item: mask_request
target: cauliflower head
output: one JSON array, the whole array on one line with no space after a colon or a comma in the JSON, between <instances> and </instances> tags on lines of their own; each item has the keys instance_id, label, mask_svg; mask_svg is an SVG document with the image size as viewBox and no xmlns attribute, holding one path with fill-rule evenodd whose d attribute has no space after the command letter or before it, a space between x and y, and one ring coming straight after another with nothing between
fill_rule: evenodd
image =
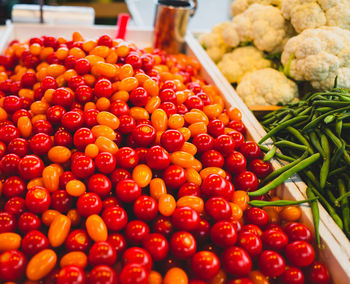
<instances>
[{"instance_id":1,"label":"cauliflower head","mask_svg":"<svg viewBox=\"0 0 350 284\"><path fill-rule=\"evenodd\" d=\"M305 30L300 34L290 39L285 46L281 58L281 63L285 66L290 64L290 76L296 80L303 81L310 81L312 86L317 89L325 90L333 88L335 78L338 77L338 87L350 88L350 31L336 27L323 27L319 28Z\"/></svg>"},{"instance_id":2,"label":"cauliflower head","mask_svg":"<svg viewBox=\"0 0 350 284\"><path fill-rule=\"evenodd\" d=\"M229 48L229 47L224 41L221 33L227 28L225 27L231 26L231 22L223 22L213 27L212 31L208 33L202 34L198 39L200 43L206 51L210 58L215 62L216 62L220 61L222 57L226 52ZM238 38L238 34L237 37L237 42L238 40L237 46L239 43Z\"/></svg>"},{"instance_id":3,"label":"cauliflower head","mask_svg":"<svg viewBox=\"0 0 350 284\"><path fill-rule=\"evenodd\" d=\"M284 17L291 22L296 31L299 33L307 29L320 27L325 25L330 26L337 26L346 29L350 29L350 0L284 0L281 9Z\"/></svg>"},{"instance_id":4,"label":"cauliflower head","mask_svg":"<svg viewBox=\"0 0 350 284\"><path fill-rule=\"evenodd\" d=\"M247 105L275 105L279 103L286 104L298 98L298 89L296 83L286 77L283 73L271 68L265 68L248 73L244 76L239 84L236 89L237 93L243 100Z\"/></svg>"},{"instance_id":5,"label":"cauliflower head","mask_svg":"<svg viewBox=\"0 0 350 284\"><path fill-rule=\"evenodd\" d=\"M249 8L249 6L253 5L254 4L268 5L275 6L279 8L281 7L282 3L283 0L234 0L231 5L231 10L232 16L235 16L242 13Z\"/></svg>"},{"instance_id":6,"label":"cauliflower head","mask_svg":"<svg viewBox=\"0 0 350 284\"><path fill-rule=\"evenodd\" d=\"M254 44L258 49L269 52L277 52L282 50L283 43L288 29L288 25L282 15L281 10L275 7L257 4L253 4L244 12L233 19L233 23L235 26L241 42L253 41Z\"/></svg>"},{"instance_id":7,"label":"cauliflower head","mask_svg":"<svg viewBox=\"0 0 350 284\"><path fill-rule=\"evenodd\" d=\"M252 46L248 46L244 47L240 47L235 49L230 53L225 54L222 59L218 64L218 67L220 70L230 83L239 83L245 74L259 69L266 68L271 66L271 62L263 57L263 53L254 47Z\"/></svg>"}]
</instances>

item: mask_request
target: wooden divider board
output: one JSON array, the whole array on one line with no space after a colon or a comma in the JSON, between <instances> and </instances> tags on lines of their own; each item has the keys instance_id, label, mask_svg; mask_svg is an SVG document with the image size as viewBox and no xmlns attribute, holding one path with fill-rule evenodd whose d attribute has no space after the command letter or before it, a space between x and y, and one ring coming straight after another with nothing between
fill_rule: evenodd
<instances>
[{"instance_id":1,"label":"wooden divider board","mask_svg":"<svg viewBox=\"0 0 350 284\"><path fill-rule=\"evenodd\" d=\"M255 141L259 141L266 133L258 121L239 97L194 37L190 33L186 38L186 53L197 58L200 62L202 66L202 75L208 82L217 86L225 100L227 105L237 107L242 113L242 121L246 125L248 133L248 139ZM332 276L333 282L339 284L350 283L350 245L349 241L343 233L336 225L321 205L320 207L320 233L323 249L319 250L319 254L321 259L327 266ZM6 31L0 42L0 52L2 52L9 42L14 39L22 41L29 39L30 37L43 35L62 36L69 38L74 31L79 31L86 39L95 38L103 34L107 34L114 37L116 33L116 29L112 26L75 27L63 26L54 26L34 24L13 24L8 22ZM305 199L305 185L296 174L280 186L277 192L278 196L285 199L294 200L298 200ZM127 31L127 40L133 41L139 46L145 47L151 45L152 39L152 30L138 29L133 28ZM307 206L301 206L302 210L302 222L306 224L309 228L313 228L311 209ZM275 169L281 167L282 163L276 160L272 160L272 164ZM269 139L265 143L269 145L273 142Z\"/></svg>"}]
</instances>

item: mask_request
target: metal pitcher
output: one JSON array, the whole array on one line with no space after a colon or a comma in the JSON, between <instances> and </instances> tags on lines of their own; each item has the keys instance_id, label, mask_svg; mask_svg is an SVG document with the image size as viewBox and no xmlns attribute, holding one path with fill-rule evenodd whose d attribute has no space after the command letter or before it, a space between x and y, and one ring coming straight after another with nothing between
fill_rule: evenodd
<instances>
[{"instance_id":1,"label":"metal pitcher","mask_svg":"<svg viewBox=\"0 0 350 284\"><path fill-rule=\"evenodd\" d=\"M183 52L184 50L185 37L188 23L190 17L194 15L197 5L197 0L158 0L156 7L155 19L154 24L154 28L153 43L154 47L162 49L169 53L176 53Z\"/></svg>"}]
</instances>

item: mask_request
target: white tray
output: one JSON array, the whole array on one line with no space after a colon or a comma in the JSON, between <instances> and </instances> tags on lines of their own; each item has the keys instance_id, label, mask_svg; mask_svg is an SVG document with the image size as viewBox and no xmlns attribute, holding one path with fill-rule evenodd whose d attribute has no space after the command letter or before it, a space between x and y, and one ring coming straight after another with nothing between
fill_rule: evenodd
<instances>
[{"instance_id":1,"label":"white tray","mask_svg":"<svg viewBox=\"0 0 350 284\"><path fill-rule=\"evenodd\" d=\"M339 284L345 284L350 283L350 243L343 233L334 223L325 210L321 206L320 210L321 220L319 228L323 249L318 250L320 259L325 263L332 277L333 282ZM247 128L248 132L248 138L255 141L259 141L266 133L260 124L246 106L210 59L194 37L190 33L186 38L186 53L197 58L200 62L202 66L201 74L209 83L217 86L226 101L227 105L237 107L242 113L243 117L243 121ZM116 32L115 27L109 26L77 27L40 25L36 24L14 24L8 23L8 27L4 36L0 42L0 53L12 39L17 39L22 41L34 36L48 35L70 37L74 31L79 31L86 39L95 38L103 34L108 34L115 37ZM296 175L283 184L277 192L280 198L292 200L300 200L305 199L305 185ZM149 46L152 41L152 30L130 29L127 34L127 40L133 41L139 46ZM311 211L308 206L302 206L302 217L301 221L310 228L313 228L313 224ZM276 160L272 160L272 164L275 169L280 168L281 164Z\"/></svg>"}]
</instances>

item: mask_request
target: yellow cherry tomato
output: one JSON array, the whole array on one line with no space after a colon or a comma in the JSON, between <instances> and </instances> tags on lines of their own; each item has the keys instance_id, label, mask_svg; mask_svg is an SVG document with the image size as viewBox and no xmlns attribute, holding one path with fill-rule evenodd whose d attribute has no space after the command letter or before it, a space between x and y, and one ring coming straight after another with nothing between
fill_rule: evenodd
<instances>
[{"instance_id":1,"label":"yellow cherry tomato","mask_svg":"<svg viewBox=\"0 0 350 284\"><path fill-rule=\"evenodd\" d=\"M70 159L71 155L71 152L67 147L63 146L55 146L51 148L48 153L48 157L52 162L61 164L66 162Z\"/></svg>"},{"instance_id":2,"label":"yellow cherry tomato","mask_svg":"<svg viewBox=\"0 0 350 284\"><path fill-rule=\"evenodd\" d=\"M64 267L70 265L75 265L83 269L87 266L87 257L85 253L80 251L73 251L66 254L61 258L60 263L60 267Z\"/></svg>"},{"instance_id":3,"label":"yellow cherry tomato","mask_svg":"<svg viewBox=\"0 0 350 284\"><path fill-rule=\"evenodd\" d=\"M27 138L32 134L32 123L30 119L26 116L23 116L18 119L17 126L22 137Z\"/></svg>"},{"instance_id":4,"label":"yellow cherry tomato","mask_svg":"<svg viewBox=\"0 0 350 284\"><path fill-rule=\"evenodd\" d=\"M44 212L41 217L42 222L47 226L50 226L54 219L61 213L56 210L50 209Z\"/></svg>"},{"instance_id":5,"label":"yellow cherry tomato","mask_svg":"<svg viewBox=\"0 0 350 284\"><path fill-rule=\"evenodd\" d=\"M160 213L164 216L171 216L174 211L176 208L176 201L174 197L172 195L168 194L164 194L162 195L161 195L158 201L158 208Z\"/></svg>"},{"instance_id":6,"label":"yellow cherry tomato","mask_svg":"<svg viewBox=\"0 0 350 284\"><path fill-rule=\"evenodd\" d=\"M223 169L216 167L207 167L200 171L200 174L202 178L203 181L208 175L213 174L218 174L224 178L226 178L226 173Z\"/></svg>"},{"instance_id":7,"label":"yellow cherry tomato","mask_svg":"<svg viewBox=\"0 0 350 284\"><path fill-rule=\"evenodd\" d=\"M137 165L133 170L132 175L132 179L142 188L143 188L149 185L151 181L152 177L152 171L149 166L148 166L144 164L139 164L141 165Z\"/></svg>"},{"instance_id":8,"label":"yellow cherry tomato","mask_svg":"<svg viewBox=\"0 0 350 284\"><path fill-rule=\"evenodd\" d=\"M10 232L6 232L4 233L0 233L0 252L11 250L16 250L20 247L21 243L21 236L18 234Z\"/></svg>"},{"instance_id":9,"label":"yellow cherry tomato","mask_svg":"<svg viewBox=\"0 0 350 284\"><path fill-rule=\"evenodd\" d=\"M149 119L149 114L146 109L145 109L141 107L131 107L129 111L129 115L135 119L135 120L148 119Z\"/></svg>"},{"instance_id":10,"label":"yellow cherry tomato","mask_svg":"<svg viewBox=\"0 0 350 284\"><path fill-rule=\"evenodd\" d=\"M114 155L115 155L118 150L118 146L111 140L105 137L101 136L96 139L95 144L98 148L100 153L101 152L108 152Z\"/></svg>"},{"instance_id":11,"label":"yellow cherry tomato","mask_svg":"<svg viewBox=\"0 0 350 284\"><path fill-rule=\"evenodd\" d=\"M176 129L178 129L184 126L184 117L179 114L174 114L170 116L168 120L168 124L169 128Z\"/></svg>"},{"instance_id":12,"label":"yellow cherry tomato","mask_svg":"<svg viewBox=\"0 0 350 284\"><path fill-rule=\"evenodd\" d=\"M194 123L188 126L188 130L189 129L191 133L191 137L193 137L199 134L206 133L207 133L207 127L205 123L203 122L196 122L198 123Z\"/></svg>"},{"instance_id":13,"label":"yellow cherry tomato","mask_svg":"<svg viewBox=\"0 0 350 284\"><path fill-rule=\"evenodd\" d=\"M157 109L152 113L151 118L151 120L152 124L156 131L165 131L167 128L167 122L168 120L166 112L162 109Z\"/></svg>"},{"instance_id":14,"label":"yellow cherry tomato","mask_svg":"<svg viewBox=\"0 0 350 284\"><path fill-rule=\"evenodd\" d=\"M108 126L104 125L94 125L91 130L93 134L96 138L101 137L101 136L109 139L113 141L115 138L116 140L116 134L113 129Z\"/></svg>"},{"instance_id":15,"label":"yellow cherry tomato","mask_svg":"<svg viewBox=\"0 0 350 284\"><path fill-rule=\"evenodd\" d=\"M94 159L99 153L99 149L97 145L95 144L88 144L85 149L85 155L86 155Z\"/></svg>"},{"instance_id":16,"label":"yellow cherry tomato","mask_svg":"<svg viewBox=\"0 0 350 284\"><path fill-rule=\"evenodd\" d=\"M181 149L180 150L188 153L194 156L197 152L197 147L193 144L189 142L185 142Z\"/></svg>"},{"instance_id":17,"label":"yellow cherry tomato","mask_svg":"<svg viewBox=\"0 0 350 284\"><path fill-rule=\"evenodd\" d=\"M85 193L86 191L86 187L84 183L79 180L70 180L66 185L66 191L67 191L69 195L77 197Z\"/></svg>"},{"instance_id":18,"label":"yellow cherry tomato","mask_svg":"<svg viewBox=\"0 0 350 284\"><path fill-rule=\"evenodd\" d=\"M255 284L268 284L270 283L264 274L257 270L252 270L254 271L249 272L248 276L251 281Z\"/></svg>"},{"instance_id":19,"label":"yellow cherry tomato","mask_svg":"<svg viewBox=\"0 0 350 284\"><path fill-rule=\"evenodd\" d=\"M232 201L240 207L243 211L247 209L249 200L249 197L246 191L238 190L234 192Z\"/></svg>"},{"instance_id":20,"label":"yellow cherry tomato","mask_svg":"<svg viewBox=\"0 0 350 284\"><path fill-rule=\"evenodd\" d=\"M163 284L188 284L188 279L187 275L183 269L177 267L173 267L165 274Z\"/></svg>"},{"instance_id":21,"label":"yellow cherry tomato","mask_svg":"<svg viewBox=\"0 0 350 284\"><path fill-rule=\"evenodd\" d=\"M59 215L55 217L50 225L48 233L48 238L50 243L52 247L57 247L63 244L69 233L71 225L71 221L66 215L60 214Z\"/></svg>"},{"instance_id":22,"label":"yellow cherry tomato","mask_svg":"<svg viewBox=\"0 0 350 284\"><path fill-rule=\"evenodd\" d=\"M150 272L148 278L148 282L146 283L151 284L162 284L163 279L162 278L161 274L158 272L153 270L151 271Z\"/></svg>"},{"instance_id":23,"label":"yellow cherry tomato","mask_svg":"<svg viewBox=\"0 0 350 284\"><path fill-rule=\"evenodd\" d=\"M45 167L42 174L42 178L45 189L46 188L51 192L58 190L59 186L59 173L57 169L53 166L49 166Z\"/></svg>"},{"instance_id":24,"label":"yellow cherry tomato","mask_svg":"<svg viewBox=\"0 0 350 284\"><path fill-rule=\"evenodd\" d=\"M184 196L177 200L177 207L183 207L185 206L190 207L195 210L199 213L203 213L204 209L204 202L202 198L195 196Z\"/></svg>"},{"instance_id":25,"label":"yellow cherry tomato","mask_svg":"<svg viewBox=\"0 0 350 284\"><path fill-rule=\"evenodd\" d=\"M94 242L101 241L106 241L108 236L108 233L106 225L103 220L100 216L96 214L91 214L86 220L86 227L88 234L92 240L96 241Z\"/></svg>"},{"instance_id":26,"label":"yellow cherry tomato","mask_svg":"<svg viewBox=\"0 0 350 284\"><path fill-rule=\"evenodd\" d=\"M185 174L187 182L190 182L195 184L199 186L201 185L202 181L202 179L198 171L193 168L189 168L185 170Z\"/></svg>"},{"instance_id":27,"label":"yellow cherry tomato","mask_svg":"<svg viewBox=\"0 0 350 284\"><path fill-rule=\"evenodd\" d=\"M182 151L175 151L177 152L173 152L170 156L171 162L175 165L182 166L180 167L187 168L191 168L195 160L194 156L186 152Z\"/></svg>"},{"instance_id":28,"label":"yellow cherry tomato","mask_svg":"<svg viewBox=\"0 0 350 284\"><path fill-rule=\"evenodd\" d=\"M26 274L27 278L34 281L39 280L43 278L48 275L55 266L57 261L57 257L55 252L50 249L46 249L41 251L32 257L28 263L27 267L26 268Z\"/></svg>"},{"instance_id":29,"label":"yellow cherry tomato","mask_svg":"<svg viewBox=\"0 0 350 284\"><path fill-rule=\"evenodd\" d=\"M159 200L160 196L167 193L165 182L160 178L155 178L151 180L150 185L150 196L156 200Z\"/></svg>"},{"instance_id":30,"label":"yellow cherry tomato","mask_svg":"<svg viewBox=\"0 0 350 284\"><path fill-rule=\"evenodd\" d=\"M100 125L104 125L109 127L114 130L118 128L120 123L118 117L111 113L106 111L102 111L98 113L97 117L97 121Z\"/></svg>"}]
</instances>

